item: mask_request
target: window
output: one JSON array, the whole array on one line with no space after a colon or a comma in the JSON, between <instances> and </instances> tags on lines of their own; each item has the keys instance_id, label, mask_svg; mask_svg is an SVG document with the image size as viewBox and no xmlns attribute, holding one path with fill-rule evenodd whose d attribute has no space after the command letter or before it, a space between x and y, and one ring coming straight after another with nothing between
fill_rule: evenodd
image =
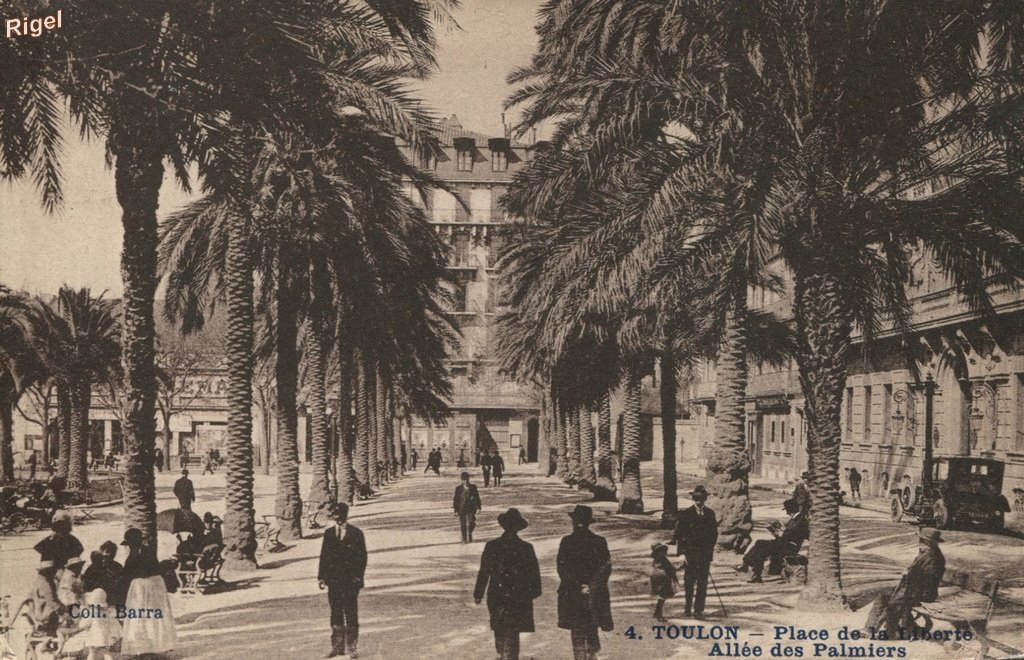
<instances>
[{"instance_id":1,"label":"window","mask_svg":"<svg viewBox=\"0 0 1024 660\"><path fill-rule=\"evenodd\" d=\"M845 413L845 422L844 427L843 440L848 443L852 442L853 426L853 388L847 387L844 399Z\"/></svg>"},{"instance_id":2,"label":"window","mask_svg":"<svg viewBox=\"0 0 1024 660\"><path fill-rule=\"evenodd\" d=\"M437 165L437 156L431 153L429 154L420 154L418 160L418 164L421 170L431 171L436 169Z\"/></svg>"},{"instance_id":3,"label":"window","mask_svg":"<svg viewBox=\"0 0 1024 660\"><path fill-rule=\"evenodd\" d=\"M862 437L860 441L863 443L870 443L872 435L872 387L867 385L864 389L864 428Z\"/></svg>"},{"instance_id":4,"label":"window","mask_svg":"<svg viewBox=\"0 0 1024 660\"><path fill-rule=\"evenodd\" d=\"M884 446L892 443L892 418L891 407L893 395L893 386L887 383L884 388L881 413L883 429L881 442Z\"/></svg>"},{"instance_id":5,"label":"window","mask_svg":"<svg viewBox=\"0 0 1024 660\"><path fill-rule=\"evenodd\" d=\"M502 172L507 171L508 164L507 153L503 151L492 151L491 158L491 167L493 172Z\"/></svg>"},{"instance_id":6,"label":"window","mask_svg":"<svg viewBox=\"0 0 1024 660\"><path fill-rule=\"evenodd\" d=\"M468 282L464 281L459 281L454 285L453 300L453 311L458 312L464 312L467 308Z\"/></svg>"},{"instance_id":7,"label":"window","mask_svg":"<svg viewBox=\"0 0 1024 660\"><path fill-rule=\"evenodd\" d=\"M452 256L452 265L462 267L469 265L469 256L470 238L468 234L462 233L457 233L454 237Z\"/></svg>"},{"instance_id":8,"label":"window","mask_svg":"<svg viewBox=\"0 0 1024 660\"><path fill-rule=\"evenodd\" d=\"M457 167L458 171L472 171L472 152L467 150L466 151L460 150L457 157Z\"/></svg>"}]
</instances>

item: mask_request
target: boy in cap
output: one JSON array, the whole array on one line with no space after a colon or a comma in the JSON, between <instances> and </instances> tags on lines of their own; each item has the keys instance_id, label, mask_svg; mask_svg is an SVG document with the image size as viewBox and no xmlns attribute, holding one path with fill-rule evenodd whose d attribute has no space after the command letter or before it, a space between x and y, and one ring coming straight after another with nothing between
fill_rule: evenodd
<instances>
[{"instance_id":1,"label":"boy in cap","mask_svg":"<svg viewBox=\"0 0 1024 660\"><path fill-rule=\"evenodd\" d=\"M709 493L702 484L689 493L694 505L680 512L674 534L677 556L684 556L683 565L685 569L684 584L684 616L702 618L705 606L708 577L718 535L715 513L705 505Z\"/></svg>"},{"instance_id":2,"label":"boy in cap","mask_svg":"<svg viewBox=\"0 0 1024 660\"><path fill-rule=\"evenodd\" d=\"M651 545L651 551L652 565L650 573L650 582L651 594L657 598L653 616L657 622L666 622L663 612L665 601L677 593L679 586L676 567L672 565L668 558L668 545L659 542Z\"/></svg>"}]
</instances>

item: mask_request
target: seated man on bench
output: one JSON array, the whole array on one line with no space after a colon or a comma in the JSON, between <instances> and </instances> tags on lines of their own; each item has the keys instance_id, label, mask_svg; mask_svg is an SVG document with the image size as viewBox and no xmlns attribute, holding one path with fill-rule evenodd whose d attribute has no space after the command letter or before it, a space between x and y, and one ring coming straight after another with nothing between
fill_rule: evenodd
<instances>
[{"instance_id":1,"label":"seated man on bench","mask_svg":"<svg viewBox=\"0 0 1024 660\"><path fill-rule=\"evenodd\" d=\"M798 553L803 543L809 536L809 521L796 500L790 499L784 502L783 507L790 516L784 527L776 522L769 526L769 530L775 538L771 540L757 540L738 565L734 566L734 570L745 572L751 568L752 574L748 581L752 583L760 583L765 561L771 558L774 565L781 566L784 557Z\"/></svg>"},{"instance_id":2,"label":"seated man on bench","mask_svg":"<svg viewBox=\"0 0 1024 660\"><path fill-rule=\"evenodd\" d=\"M919 532L919 553L906 572L898 586L891 595L880 597L873 606L867 622L869 628L882 629L882 623L893 639L901 627L908 631L913 628L913 608L924 602L932 602L938 598L938 588L945 572L945 559L938 545L943 541L939 529L923 528Z\"/></svg>"}]
</instances>

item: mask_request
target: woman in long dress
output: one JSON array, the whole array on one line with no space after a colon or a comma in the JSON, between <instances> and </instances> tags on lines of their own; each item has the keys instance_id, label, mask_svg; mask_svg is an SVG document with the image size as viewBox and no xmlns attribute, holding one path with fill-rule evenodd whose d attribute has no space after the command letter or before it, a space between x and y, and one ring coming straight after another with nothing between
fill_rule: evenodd
<instances>
[{"instance_id":1,"label":"woman in long dress","mask_svg":"<svg viewBox=\"0 0 1024 660\"><path fill-rule=\"evenodd\" d=\"M167 589L156 559L144 543L141 531L131 527L125 532L123 544L129 548L129 554L124 564L123 577L128 584L125 612L125 617L121 619L123 630L121 653L126 656L168 653L176 644L176 632Z\"/></svg>"}]
</instances>

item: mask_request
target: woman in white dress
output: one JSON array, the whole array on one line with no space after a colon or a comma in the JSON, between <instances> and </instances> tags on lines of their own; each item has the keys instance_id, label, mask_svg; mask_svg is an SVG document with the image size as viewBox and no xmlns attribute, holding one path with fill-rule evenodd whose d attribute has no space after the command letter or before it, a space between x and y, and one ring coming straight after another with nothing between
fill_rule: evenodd
<instances>
[{"instance_id":1,"label":"woman in white dress","mask_svg":"<svg viewBox=\"0 0 1024 660\"><path fill-rule=\"evenodd\" d=\"M123 626L121 653L127 656L144 656L167 653L176 646L176 632L167 589L154 553L143 541L142 531L131 527L125 532L123 544L129 548L129 554L124 565L123 578L128 584L126 603L121 622Z\"/></svg>"}]
</instances>

